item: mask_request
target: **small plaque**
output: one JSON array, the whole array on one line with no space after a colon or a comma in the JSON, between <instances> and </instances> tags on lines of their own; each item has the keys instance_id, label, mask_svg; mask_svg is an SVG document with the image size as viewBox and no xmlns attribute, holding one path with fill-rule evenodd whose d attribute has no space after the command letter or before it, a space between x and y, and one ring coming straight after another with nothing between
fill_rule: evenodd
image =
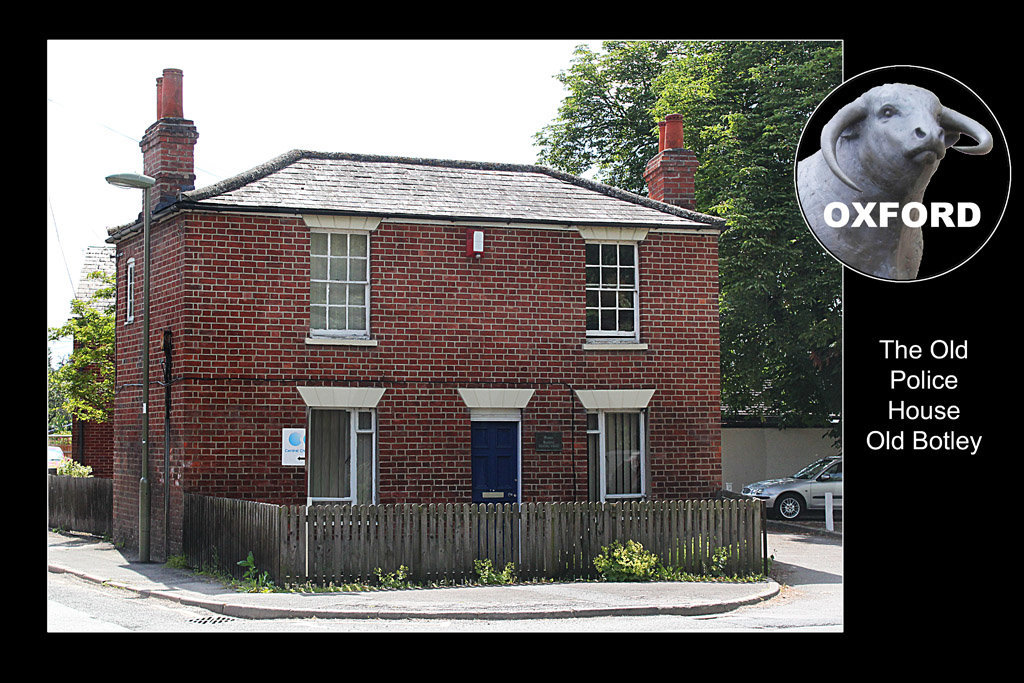
<instances>
[{"instance_id":1,"label":"small plaque","mask_svg":"<svg viewBox=\"0 0 1024 683\"><path fill-rule=\"evenodd\" d=\"M535 432L535 448L537 451L558 452L562 451L562 432Z\"/></svg>"}]
</instances>

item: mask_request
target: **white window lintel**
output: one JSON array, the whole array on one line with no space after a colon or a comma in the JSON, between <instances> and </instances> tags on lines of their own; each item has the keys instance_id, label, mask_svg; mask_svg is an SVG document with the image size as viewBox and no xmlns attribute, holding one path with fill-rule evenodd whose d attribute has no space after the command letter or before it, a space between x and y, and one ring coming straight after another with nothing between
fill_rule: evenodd
<instances>
[{"instance_id":1,"label":"white window lintel","mask_svg":"<svg viewBox=\"0 0 1024 683\"><path fill-rule=\"evenodd\" d=\"M379 225L382 219L380 217L360 216L334 215L303 214L302 218L307 227L321 229L355 230L374 231Z\"/></svg>"},{"instance_id":2,"label":"white window lintel","mask_svg":"<svg viewBox=\"0 0 1024 683\"><path fill-rule=\"evenodd\" d=\"M587 242L605 241L628 242L639 242L644 240L649 232L649 228L602 226L575 226L581 235Z\"/></svg>"},{"instance_id":3,"label":"white window lintel","mask_svg":"<svg viewBox=\"0 0 1024 683\"><path fill-rule=\"evenodd\" d=\"M656 390L652 389L598 390L584 390L576 389L575 393L585 408L589 411L641 410L646 409Z\"/></svg>"},{"instance_id":4,"label":"white window lintel","mask_svg":"<svg viewBox=\"0 0 1024 683\"><path fill-rule=\"evenodd\" d=\"M521 409L526 407L534 393L535 389L501 389L479 388L459 388L458 392L466 406L471 409L485 409L489 408L500 409Z\"/></svg>"},{"instance_id":5,"label":"white window lintel","mask_svg":"<svg viewBox=\"0 0 1024 683\"><path fill-rule=\"evenodd\" d=\"M385 388L363 387L307 386L296 387L307 406L315 408L348 408L352 409L367 408L375 408L386 390Z\"/></svg>"}]
</instances>

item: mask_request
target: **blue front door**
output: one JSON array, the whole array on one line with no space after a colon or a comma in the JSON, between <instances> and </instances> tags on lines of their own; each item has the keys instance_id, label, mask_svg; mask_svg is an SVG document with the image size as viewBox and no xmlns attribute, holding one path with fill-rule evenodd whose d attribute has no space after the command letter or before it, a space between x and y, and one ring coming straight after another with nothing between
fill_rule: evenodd
<instances>
[{"instance_id":1,"label":"blue front door","mask_svg":"<svg viewBox=\"0 0 1024 683\"><path fill-rule=\"evenodd\" d=\"M477 503L500 503L517 501L519 468L518 461L518 422L489 422L473 421L471 439L472 477L472 502Z\"/></svg>"}]
</instances>

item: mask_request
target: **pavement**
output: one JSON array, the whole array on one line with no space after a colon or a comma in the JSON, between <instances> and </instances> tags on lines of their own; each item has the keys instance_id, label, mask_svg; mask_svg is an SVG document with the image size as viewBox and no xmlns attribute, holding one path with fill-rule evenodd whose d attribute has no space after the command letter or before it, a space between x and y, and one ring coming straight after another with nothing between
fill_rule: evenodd
<instances>
[{"instance_id":1,"label":"pavement","mask_svg":"<svg viewBox=\"0 0 1024 683\"><path fill-rule=\"evenodd\" d=\"M139 563L130 553L92 535L47 531L47 560L49 572L70 574L87 581L128 590L141 596L166 600L237 618L262 619L332 618L345 619L536 619L594 617L598 616L701 615L720 613L770 599L779 593L780 585L772 580L754 583L668 582L625 583L587 582L432 588L323 593L247 593L238 591L218 581L159 563Z\"/></svg>"},{"instance_id":2,"label":"pavement","mask_svg":"<svg viewBox=\"0 0 1024 683\"><path fill-rule=\"evenodd\" d=\"M768 532L786 532L821 535L837 538L842 538L843 532L843 521L841 515L837 515L832 524L832 528L828 529L823 514L817 517L788 521L771 519L768 523Z\"/></svg>"}]
</instances>

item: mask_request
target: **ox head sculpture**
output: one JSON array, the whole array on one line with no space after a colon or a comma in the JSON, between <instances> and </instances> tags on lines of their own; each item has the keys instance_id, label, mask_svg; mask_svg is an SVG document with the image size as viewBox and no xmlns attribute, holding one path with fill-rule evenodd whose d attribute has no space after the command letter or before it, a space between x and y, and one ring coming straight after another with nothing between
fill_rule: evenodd
<instances>
[{"instance_id":1,"label":"ox head sculpture","mask_svg":"<svg viewBox=\"0 0 1024 683\"><path fill-rule=\"evenodd\" d=\"M935 94L921 87L899 83L890 83L872 88L841 108L821 129L820 149L797 165L797 185L801 206L810 227L821 243L842 262L863 273L890 279L917 279L923 251L923 236L920 226L909 226L896 219L883 227L835 227L825 218L839 204L851 215L869 206L877 219L881 206L902 207L922 202L925 190L949 147L969 155L985 155L993 149L993 137L985 127L973 119L941 104ZM977 141L976 146L956 146L963 134Z\"/></svg>"},{"instance_id":2,"label":"ox head sculpture","mask_svg":"<svg viewBox=\"0 0 1024 683\"><path fill-rule=\"evenodd\" d=\"M898 184L898 175L913 173L922 165L935 165L944 157L946 149L957 142L962 133L978 141L976 146L953 146L956 151L973 155L987 154L993 148L993 137L986 128L973 119L942 105L933 93L917 86L902 84L885 84L871 89L838 111L822 130L820 140L823 159L837 178L854 190L861 191L861 187L843 171L837 159L836 148L842 136L862 136L862 128L871 125L871 135L866 135L859 153L861 164L879 175L876 184L889 176Z\"/></svg>"}]
</instances>

